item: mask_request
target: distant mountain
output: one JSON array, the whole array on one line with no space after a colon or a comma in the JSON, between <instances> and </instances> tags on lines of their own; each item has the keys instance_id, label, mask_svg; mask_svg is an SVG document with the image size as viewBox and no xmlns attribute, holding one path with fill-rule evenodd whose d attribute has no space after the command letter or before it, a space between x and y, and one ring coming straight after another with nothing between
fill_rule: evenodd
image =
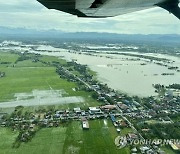
<instances>
[{"instance_id":1,"label":"distant mountain","mask_svg":"<svg viewBox=\"0 0 180 154\"><path fill-rule=\"evenodd\" d=\"M26 37L30 36L29 37L35 36L33 37L39 37L44 36L42 37L48 36L49 36L49 35L53 37L54 36L58 36L62 34L63 32L59 30L58 31L53 29L51 30L38 30L34 29L18 28L13 28L1 27L0 25L0 37L3 36L13 36Z\"/></svg>"},{"instance_id":2,"label":"distant mountain","mask_svg":"<svg viewBox=\"0 0 180 154\"><path fill-rule=\"evenodd\" d=\"M159 34L142 35L140 34L124 34L108 33L88 32L83 32L69 33L58 30L53 29L49 30L38 30L34 29L18 28L14 28L0 27L0 38L30 38L49 39L69 39L78 40L76 39L83 40L91 40L98 41L102 40L107 41L117 41L136 42L142 42L162 43L166 44L167 43L179 43L180 41L180 35L174 34L163 34L165 35Z\"/></svg>"}]
</instances>

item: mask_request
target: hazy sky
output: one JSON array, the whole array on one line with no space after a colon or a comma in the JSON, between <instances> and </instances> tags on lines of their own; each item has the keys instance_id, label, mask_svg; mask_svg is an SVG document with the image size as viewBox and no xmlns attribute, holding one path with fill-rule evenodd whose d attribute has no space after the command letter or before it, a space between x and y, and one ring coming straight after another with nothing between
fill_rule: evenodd
<instances>
[{"instance_id":1,"label":"hazy sky","mask_svg":"<svg viewBox=\"0 0 180 154\"><path fill-rule=\"evenodd\" d=\"M58 11L54 10L49 10L47 9L35 0L0 0L0 26L11 27L20 27L34 29L56 29L64 31L73 32L82 31L105 32L123 33L134 34L173 34L180 34L180 22L177 18L170 14L166 11L160 8L155 8L137 12L119 16L110 18L99 19L81 18Z\"/></svg>"}]
</instances>

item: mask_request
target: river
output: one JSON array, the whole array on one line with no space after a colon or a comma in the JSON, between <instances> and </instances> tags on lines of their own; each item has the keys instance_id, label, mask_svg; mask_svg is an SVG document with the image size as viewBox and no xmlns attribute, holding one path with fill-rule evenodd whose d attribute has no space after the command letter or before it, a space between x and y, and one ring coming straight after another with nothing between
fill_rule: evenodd
<instances>
[{"instance_id":1,"label":"river","mask_svg":"<svg viewBox=\"0 0 180 154\"><path fill-rule=\"evenodd\" d=\"M46 55L63 57L67 60L75 60L81 64L87 64L93 71L97 72L97 76L100 81L108 84L108 86L116 90L132 95L136 95L144 97L148 96L152 96L156 95L155 90L151 84L162 84L167 85L175 83L180 83L180 72L176 72L175 70L170 70L166 67L155 64L146 59L141 59L139 60L135 57L120 55L110 55L98 53L96 57L95 55L90 55L73 53L61 51L59 52L38 52L38 53ZM166 58L175 62L171 65L180 67L180 58L176 57L158 54L143 54L146 55L150 55L156 57L162 58ZM162 75L162 73L174 73L174 75Z\"/></svg>"}]
</instances>

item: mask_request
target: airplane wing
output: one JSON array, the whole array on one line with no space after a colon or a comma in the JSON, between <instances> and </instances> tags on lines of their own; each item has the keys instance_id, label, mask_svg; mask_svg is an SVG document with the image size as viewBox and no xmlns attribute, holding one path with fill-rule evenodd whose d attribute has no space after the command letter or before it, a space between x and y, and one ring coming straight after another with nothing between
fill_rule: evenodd
<instances>
[{"instance_id":1,"label":"airplane wing","mask_svg":"<svg viewBox=\"0 0 180 154\"><path fill-rule=\"evenodd\" d=\"M49 9L54 9L76 15L79 17L92 17L96 18L111 17L128 13L133 12L158 6L165 9L176 16L176 17L180 19L180 9L178 5L179 4L179 0L36 0L38 1L42 4Z\"/></svg>"}]
</instances>

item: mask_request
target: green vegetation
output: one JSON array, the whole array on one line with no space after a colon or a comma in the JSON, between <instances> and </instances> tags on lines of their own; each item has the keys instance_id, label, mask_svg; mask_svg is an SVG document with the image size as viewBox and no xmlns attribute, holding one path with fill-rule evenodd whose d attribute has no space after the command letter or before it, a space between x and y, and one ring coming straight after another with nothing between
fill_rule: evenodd
<instances>
[{"instance_id":1,"label":"green vegetation","mask_svg":"<svg viewBox=\"0 0 180 154\"><path fill-rule=\"evenodd\" d=\"M14 98L14 94L18 93L22 93L31 92L36 89L39 90L46 90L53 89L55 90L64 89L68 96L80 96L84 97L86 101L84 105L90 105L90 103L94 104L98 103L93 98L89 97L91 94L87 92L81 91L74 91L71 89L77 87L77 84L73 82L69 82L64 79L61 79L56 72L56 68L55 67L50 65L50 64L55 63L66 64L65 60L59 59L55 57L43 56L35 55L33 54L22 55L14 53L5 53L3 52L1 56L0 62L8 62L8 64L0 64L0 71L5 72L6 74L5 78L0 78L0 87L3 87L3 90L0 90L0 102L2 102L10 100ZM24 57L25 58L21 58L19 57Z\"/></svg>"},{"instance_id":2,"label":"green vegetation","mask_svg":"<svg viewBox=\"0 0 180 154\"><path fill-rule=\"evenodd\" d=\"M17 54L8 52L1 52L0 63L1 65L0 66L5 65L5 62L12 63L14 63L17 59L19 56Z\"/></svg>"},{"instance_id":3,"label":"green vegetation","mask_svg":"<svg viewBox=\"0 0 180 154\"><path fill-rule=\"evenodd\" d=\"M171 147L169 146L163 146L161 149L167 154L177 154L178 152L173 151Z\"/></svg>"},{"instance_id":4,"label":"green vegetation","mask_svg":"<svg viewBox=\"0 0 180 154\"><path fill-rule=\"evenodd\" d=\"M1 154L5 154L14 153L12 152L16 150L14 149L12 149L13 144L18 134L19 133L15 131L14 133L12 130L11 130L7 128L0 128L0 152Z\"/></svg>"},{"instance_id":5,"label":"green vegetation","mask_svg":"<svg viewBox=\"0 0 180 154\"><path fill-rule=\"evenodd\" d=\"M66 68L72 68L71 72L72 72L79 76L81 72L87 72L85 67L81 69L76 65L73 67L69 67L67 62L61 59L54 57L36 55L9 53L3 53L0 61L4 63L0 65L0 71L5 72L5 77L0 79L0 87L4 87L0 92L0 102L7 101L14 98L14 94L18 93L22 93L31 92L35 89L42 90L51 90L49 89L59 90L64 89L66 93L65 96L80 96L85 99L85 103L68 104L56 105L52 106L22 107L19 108L18 113L24 114L39 110L62 109L71 109L78 106L85 110L89 106L96 106L100 104L96 100L92 98L92 92L86 92L77 88L78 86L76 82L70 82L65 79L60 78L56 71L56 66L61 65ZM14 129L14 132L8 128L0 128L0 132L1 136L0 141L0 153L8 154L11 153L15 153L15 152L19 154L28 153L36 154L41 153L47 154L66 153L103 153L111 153L115 154L120 152L125 154L130 152L129 146L123 149L118 150L114 143L114 140L118 135L115 128L110 120L106 120L106 122L103 120L94 120L89 122L90 130L85 131L82 129L82 125L80 121L70 121L65 123L61 123L59 127L48 128L44 128L38 129L36 133L32 136L30 135L30 142L19 142L19 136L22 140L22 134ZM123 135L131 131L127 128L123 128ZM90 74L92 75L95 73L91 71Z\"/></svg>"},{"instance_id":6,"label":"green vegetation","mask_svg":"<svg viewBox=\"0 0 180 154\"><path fill-rule=\"evenodd\" d=\"M124 136L131 132L133 132L131 128L123 127L118 135L116 128L109 119L93 120L89 120L90 130L83 130L82 127L81 121L75 121L63 119L59 122L51 114L58 110L72 109L78 107L85 110L90 106L97 106L102 104L96 100L102 95L100 95L91 89L88 85L98 85L99 89L103 89L102 93L112 93L111 97L103 95L106 101L111 104L115 104L119 100L129 105L135 100L135 101L139 102L150 109L152 101L158 103L150 97L148 98L131 97L126 95L119 97L114 90L110 89L107 85L99 84L94 76L95 72L91 71L86 65L81 65L75 62L66 62L65 60L49 56L42 56L38 54L22 53L17 53L3 53L0 62L0 86L4 89L0 91L0 102L8 101L14 98L14 94L19 93L29 93L35 90L64 90L63 96L79 96L83 97L85 101L82 103L76 103L56 105L47 106L17 107L20 109L15 108L16 115L12 112L11 116L8 120L4 120L5 124L2 123L2 127L10 126L7 128L0 128L0 134L2 137L0 146L1 152L7 154L16 152L17 153L43 153L47 154L64 153L93 153L110 153L114 154L119 153L125 154L130 152L131 146L120 149L117 148L114 143L115 138L119 135ZM149 123L145 125L145 123L136 126L139 132L146 138L179 138L179 125L175 124L170 124L162 125L156 122L156 120L149 120ZM165 92L165 87L161 85L154 85L160 96L164 96ZM44 119L45 120L49 119L47 125L40 120L41 115L48 118ZM145 128L149 128L150 132L141 132ZM0 109L1 113L7 110ZM35 119L32 123L28 121L33 119ZM165 149L165 151L172 151L169 149ZM178 119L177 116L171 118ZM29 100L34 96L30 96ZM37 119L33 118L37 115Z\"/></svg>"},{"instance_id":7,"label":"green vegetation","mask_svg":"<svg viewBox=\"0 0 180 154\"><path fill-rule=\"evenodd\" d=\"M81 122L75 121L63 124L57 128L49 128L41 129L30 142L26 143L22 143L22 145L18 148L13 148L12 146L18 134L7 129L1 128L0 131L1 132L0 145L1 153L7 154L17 152L15 153L21 154L26 153L37 154L41 153L46 154L51 154L68 153L66 154L75 153L83 153L92 154L96 153L103 154L109 153L116 154L120 153L125 154L131 153L128 147L120 150L117 149L114 143L114 140L117 135L116 129L115 129L110 120L107 120L107 125L104 124L103 120L95 120L90 122L90 130L82 130Z\"/></svg>"},{"instance_id":8,"label":"green vegetation","mask_svg":"<svg viewBox=\"0 0 180 154\"><path fill-rule=\"evenodd\" d=\"M170 115L170 117L171 119L176 122L180 122L180 113L176 113L178 114Z\"/></svg>"},{"instance_id":9,"label":"green vegetation","mask_svg":"<svg viewBox=\"0 0 180 154\"><path fill-rule=\"evenodd\" d=\"M149 121L145 123L140 123L136 125L137 130L142 134L145 138L150 139L158 138L163 139L179 139L180 137L180 128L178 123L164 124L156 123L158 122L154 120L150 120L152 121ZM150 130L148 132L144 132L141 130L145 128Z\"/></svg>"},{"instance_id":10,"label":"green vegetation","mask_svg":"<svg viewBox=\"0 0 180 154\"><path fill-rule=\"evenodd\" d=\"M57 62L63 65L67 64L66 60L62 59L52 56L43 56L38 59L41 61L48 62L49 63L53 62Z\"/></svg>"},{"instance_id":11,"label":"green vegetation","mask_svg":"<svg viewBox=\"0 0 180 154\"><path fill-rule=\"evenodd\" d=\"M164 85L156 84L152 86L156 89L155 92L158 93L159 96L164 96L166 91L166 89Z\"/></svg>"},{"instance_id":12,"label":"green vegetation","mask_svg":"<svg viewBox=\"0 0 180 154\"><path fill-rule=\"evenodd\" d=\"M180 90L180 84L174 84L167 86L167 88L177 89Z\"/></svg>"},{"instance_id":13,"label":"green vegetation","mask_svg":"<svg viewBox=\"0 0 180 154\"><path fill-rule=\"evenodd\" d=\"M124 134L124 136L128 134L129 133L133 133L133 130L130 128L124 128L122 129L121 130L121 135L123 136Z\"/></svg>"}]
</instances>

